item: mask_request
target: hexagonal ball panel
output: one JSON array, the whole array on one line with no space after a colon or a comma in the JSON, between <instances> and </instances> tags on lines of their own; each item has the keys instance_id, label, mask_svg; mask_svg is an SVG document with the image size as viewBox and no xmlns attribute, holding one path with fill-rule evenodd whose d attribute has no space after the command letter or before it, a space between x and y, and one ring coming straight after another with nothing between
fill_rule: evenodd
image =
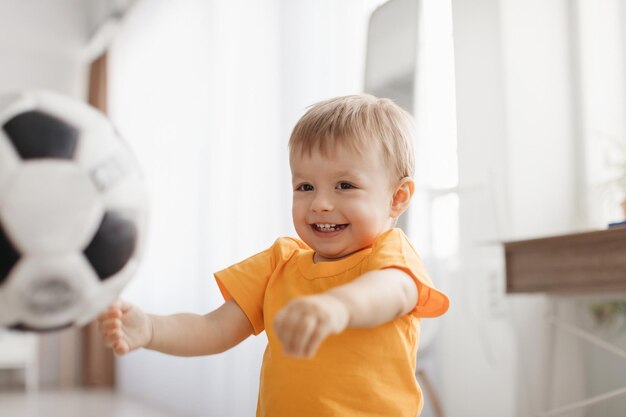
<instances>
[{"instance_id":1,"label":"hexagonal ball panel","mask_svg":"<svg viewBox=\"0 0 626 417\"><path fill-rule=\"evenodd\" d=\"M12 313L9 317L0 318L0 324L8 326L14 326L18 329L42 331L58 329L76 321L83 313L86 300L91 299L98 291L100 283L92 268L81 253L66 253L47 256L24 256L13 270L3 289L4 301Z\"/></svg>"},{"instance_id":2,"label":"hexagonal ball panel","mask_svg":"<svg viewBox=\"0 0 626 417\"><path fill-rule=\"evenodd\" d=\"M78 129L51 115L36 110L22 113L12 118L3 125L3 129L20 155L24 159L49 158L72 159L77 145Z\"/></svg>"},{"instance_id":3,"label":"hexagonal ball panel","mask_svg":"<svg viewBox=\"0 0 626 417\"><path fill-rule=\"evenodd\" d=\"M8 276L10 272L21 256L13 245L3 229L2 224L0 224L0 287Z\"/></svg>"},{"instance_id":4,"label":"hexagonal ball panel","mask_svg":"<svg viewBox=\"0 0 626 417\"><path fill-rule=\"evenodd\" d=\"M18 172L3 191L4 202L0 206L0 218L8 235L12 238L13 244L24 254L45 254L72 251L80 252L92 239L102 220L105 210L100 194L88 176L73 161L50 159L42 159L24 163Z\"/></svg>"},{"instance_id":5,"label":"hexagonal ball panel","mask_svg":"<svg viewBox=\"0 0 626 417\"><path fill-rule=\"evenodd\" d=\"M138 231L137 227L133 221L122 213L113 211L109 211L105 213L99 228L94 237L88 246L84 251L85 256L94 268L100 280L106 280L122 270L133 255L135 251L138 235Z\"/></svg>"}]
</instances>

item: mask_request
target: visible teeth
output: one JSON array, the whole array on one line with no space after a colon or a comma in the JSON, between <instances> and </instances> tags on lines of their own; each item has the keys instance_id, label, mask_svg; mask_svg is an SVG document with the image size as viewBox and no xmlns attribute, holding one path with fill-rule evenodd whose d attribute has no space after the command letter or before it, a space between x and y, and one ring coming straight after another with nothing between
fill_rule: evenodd
<instances>
[{"instance_id":1,"label":"visible teeth","mask_svg":"<svg viewBox=\"0 0 626 417\"><path fill-rule=\"evenodd\" d=\"M315 227L321 231L334 231L338 228L336 224L316 224Z\"/></svg>"}]
</instances>

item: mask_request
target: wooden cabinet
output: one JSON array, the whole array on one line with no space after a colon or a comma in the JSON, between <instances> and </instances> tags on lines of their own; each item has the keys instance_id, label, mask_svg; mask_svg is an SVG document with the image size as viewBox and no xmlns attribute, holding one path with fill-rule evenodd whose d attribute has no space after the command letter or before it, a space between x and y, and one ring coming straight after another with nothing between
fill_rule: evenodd
<instances>
[{"instance_id":1,"label":"wooden cabinet","mask_svg":"<svg viewBox=\"0 0 626 417\"><path fill-rule=\"evenodd\" d=\"M504 243L506 263L506 293L528 293L533 292L573 294L588 293L626 292L626 227L619 228L510 242Z\"/></svg>"}]
</instances>

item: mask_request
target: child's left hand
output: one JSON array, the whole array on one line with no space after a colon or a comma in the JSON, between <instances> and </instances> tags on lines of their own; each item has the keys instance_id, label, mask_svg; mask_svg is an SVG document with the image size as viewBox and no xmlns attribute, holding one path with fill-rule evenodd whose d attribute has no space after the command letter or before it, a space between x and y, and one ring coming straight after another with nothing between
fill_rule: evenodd
<instances>
[{"instance_id":1,"label":"child's left hand","mask_svg":"<svg viewBox=\"0 0 626 417\"><path fill-rule=\"evenodd\" d=\"M328 335L340 333L347 328L349 321L349 311L346 305L339 299L327 294L299 297L290 302L275 315L274 322L275 333L283 346L283 352L289 356L312 358L322 342Z\"/></svg>"}]
</instances>

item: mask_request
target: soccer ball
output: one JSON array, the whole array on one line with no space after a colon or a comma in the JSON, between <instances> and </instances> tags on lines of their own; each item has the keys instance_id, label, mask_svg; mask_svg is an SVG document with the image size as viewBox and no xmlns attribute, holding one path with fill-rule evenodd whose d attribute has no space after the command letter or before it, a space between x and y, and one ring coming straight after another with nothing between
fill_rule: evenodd
<instances>
[{"instance_id":1,"label":"soccer ball","mask_svg":"<svg viewBox=\"0 0 626 417\"><path fill-rule=\"evenodd\" d=\"M145 233L147 202L145 185L133 155L106 117L85 103L46 91L28 91L0 97L0 326L21 330L48 331L87 323L114 301L131 278L137 268Z\"/></svg>"}]
</instances>

